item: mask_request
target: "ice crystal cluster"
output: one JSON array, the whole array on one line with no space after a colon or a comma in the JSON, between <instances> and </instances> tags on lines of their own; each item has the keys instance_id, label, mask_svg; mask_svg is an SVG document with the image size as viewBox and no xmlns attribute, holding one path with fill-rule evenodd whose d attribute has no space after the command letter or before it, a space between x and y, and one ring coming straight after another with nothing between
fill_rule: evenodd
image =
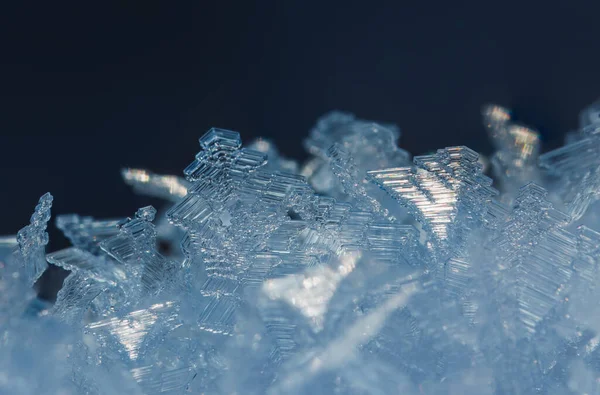
<instances>
[{"instance_id":1,"label":"ice crystal cluster","mask_svg":"<svg viewBox=\"0 0 600 395\"><path fill-rule=\"evenodd\" d=\"M71 214L57 216L53 222L71 242L71 248L46 253L52 196L42 195L29 223L14 236L0 237L0 394L479 394L600 394L600 232L600 162L600 103L582 111L580 130L569 134L565 146L542 155L538 132L514 121L509 111L494 104L483 108L483 124L496 150L487 160L465 146L451 147L413 158L398 146L399 129L335 111L319 119L304 144L312 158L302 165L281 155L271 141L260 139L243 148L239 133L213 128L200 138L200 151L181 177L134 169L123 169L122 178L138 193L164 200L164 208L142 207L131 218L99 219ZM53 305L38 298L32 287L50 264L69 271ZM485 174L484 163L489 163L495 183Z\"/></svg>"}]
</instances>

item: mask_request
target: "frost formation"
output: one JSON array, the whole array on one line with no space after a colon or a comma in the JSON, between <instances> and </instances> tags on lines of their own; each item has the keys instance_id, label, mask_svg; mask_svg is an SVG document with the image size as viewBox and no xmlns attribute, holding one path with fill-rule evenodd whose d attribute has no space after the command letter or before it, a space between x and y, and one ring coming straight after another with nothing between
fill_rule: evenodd
<instances>
[{"instance_id":1,"label":"frost formation","mask_svg":"<svg viewBox=\"0 0 600 395\"><path fill-rule=\"evenodd\" d=\"M0 237L0 393L19 394L416 394L600 394L600 289L599 285L600 216L600 104L582 111L580 130L562 148L542 154L537 131L513 121L509 110L493 105L483 107L483 124L496 149L490 160L497 189L484 171L483 158L467 147L451 147L413 158L397 146L400 130L335 111L319 119L304 145L313 157L302 165L281 155L271 141L260 139L243 148L239 133L213 128L200 138L201 150L180 177L124 168L122 178L138 193L164 200L164 208L142 207L131 218L103 219L60 214L54 222L73 246L46 254L52 195L42 195L29 223L14 236ZM70 271L53 305L39 299L31 288L50 264Z\"/></svg>"}]
</instances>

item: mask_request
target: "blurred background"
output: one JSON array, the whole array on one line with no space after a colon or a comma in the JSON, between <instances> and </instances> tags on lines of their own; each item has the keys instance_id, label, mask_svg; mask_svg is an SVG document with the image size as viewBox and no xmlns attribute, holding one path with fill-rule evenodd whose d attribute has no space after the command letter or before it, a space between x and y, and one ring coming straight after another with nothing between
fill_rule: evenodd
<instances>
[{"instance_id":1,"label":"blurred background","mask_svg":"<svg viewBox=\"0 0 600 395\"><path fill-rule=\"evenodd\" d=\"M121 181L119 169L126 166L150 168L154 172L180 174L199 149L197 138L212 125L239 131L247 143L259 135L273 139L286 156L302 159L306 156L300 143L319 115L334 109L350 111L362 118L399 124L402 131L401 146L415 155L450 145L466 145L485 154L491 150L480 122L480 105L491 101L514 109L517 118L541 131L545 150L561 145L565 133L577 126L578 110L600 97L600 3L596 1L559 2L535 1L396 1L381 5L375 2L271 1L139 1L60 4L56 2L5 2L0 8L0 181L0 234L10 234L27 224L38 198L48 190L55 196L54 214L76 213L104 217L127 217L149 201L134 195ZM50 250L67 246L65 238L52 228Z\"/></svg>"}]
</instances>

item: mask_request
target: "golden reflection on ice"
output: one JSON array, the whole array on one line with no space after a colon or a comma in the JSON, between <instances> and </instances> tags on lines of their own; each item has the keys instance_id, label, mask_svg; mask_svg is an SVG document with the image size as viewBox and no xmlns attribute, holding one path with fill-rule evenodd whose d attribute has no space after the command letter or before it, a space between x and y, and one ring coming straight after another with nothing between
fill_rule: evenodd
<instances>
[{"instance_id":1,"label":"golden reflection on ice","mask_svg":"<svg viewBox=\"0 0 600 395\"><path fill-rule=\"evenodd\" d=\"M340 282L353 271L360 257L360 253L347 253L339 257L339 263L338 267L322 266L312 268L304 273L266 281L263 286L263 292L271 299L282 299L298 308L304 316L309 319L315 330L322 330L323 322L328 307L328 303L335 293Z\"/></svg>"},{"instance_id":2,"label":"golden reflection on ice","mask_svg":"<svg viewBox=\"0 0 600 395\"><path fill-rule=\"evenodd\" d=\"M160 175L154 174L146 170L142 169L127 168L122 171L122 176L126 183L131 186L138 189L147 191L148 194L173 196L175 198L180 198L187 195L187 186L184 180L177 176L165 175Z\"/></svg>"},{"instance_id":3,"label":"golden reflection on ice","mask_svg":"<svg viewBox=\"0 0 600 395\"><path fill-rule=\"evenodd\" d=\"M483 107L482 113L485 125L491 138L497 146L499 153L505 155L504 151L509 152L512 164L517 167L523 167L536 158L539 150L539 133L535 130L520 124L513 122L509 109L496 105L488 105Z\"/></svg>"},{"instance_id":4,"label":"golden reflection on ice","mask_svg":"<svg viewBox=\"0 0 600 395\"><path fill-rule=\"evenodd\" d=\"M539 147L539 135L535 130L519 125L512 125L509 129L509 133L512 138L515 150L520 160L517 164L519 166L523 166L528 159L537 154Z\"/></svg>"}]
</instances>

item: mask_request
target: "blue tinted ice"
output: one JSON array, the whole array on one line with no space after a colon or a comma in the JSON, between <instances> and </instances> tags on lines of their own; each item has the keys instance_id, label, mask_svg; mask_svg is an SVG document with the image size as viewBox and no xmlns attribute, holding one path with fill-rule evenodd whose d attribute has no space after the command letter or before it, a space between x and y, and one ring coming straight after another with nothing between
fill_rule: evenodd
<instances>
[{"instance_id":1,"label":"blue tinted ice","mask_svg":"<svg viewBox=\"0 0 600 395\"><path fill-rule=\"evenodd\" d=\"M534 129L516 123L507 109L492 104L483 108L484 126L495 148L490 160L495 183L485 174L483 157L465 146L449 147L409 160L409 154L398 147L398 127L361 120L348 113L332 112L318 120L304 144L312 156L302 165L285 157L270 140L260 139L245 147L238 132L214 128L199 138L200 150L181 177L134 169L122 170L123 179L136 193L163 201L163 208L141 207L131 219L97 219L70 214L57 216L56 224L73 246L45 254L52 196L43 195L29 224L15 236L0 237L0 394L258 394L597 394L600 369L600 261L600 228L598 136L597 104L581 113L581 129L561 148L539 156L542 138ZM41 301L32 287L49 262L69 272L53 304Z\"/></svg>"},{"instance_id":2,"label":"blue tinted ice","mask_svg":"<svg viewBox=\"0 0 600 395\"><path fill-rule=\"evenodd\" d=\"M59 228L74 246L93 253L97 253L100 249L99 245L104 240L117 234L119 230L118 225L121 220L96 220L91 217L84 217L74 214L68 215L59 215L56 219L56 227Z\"/></svg>"},{"instance_id":3,"label":"blue tinted ice","mask_svg":"<svg viewBox=\"0 0 600 395\"><path fill-rule=\"evenodd\" d=\"M40 199L30 219L30 224L21 229L17 234L19 260L24 268L24 274L28 282L32 285L41 276L47 267L45 259L45 247L48 243L48 234L46 231L47 224L50 219L50 210L52 206L53 196L47 192Z\"/></svg>"},{"instance_id":4,"label":"blue tinted ice","mask_svg":"<svg viewBox=\"0 0 600 395\"><path fill-rule=\"evenodd\" d=\"M340 112L332 112L320 118L305 142L305 147L316 156L314 160L308 162L303 171L315 189L319 192L326 193L340 200L350 201L362 209L369 210L393 220L400 214L389 207L383 207L381 202L387 203L384 194L366 180L368 170L408 165L410 154L396 146L401 133L395 125L382 125L374 122L356 119L353 115Z\"/></svg>"},{"instance_id":5,"label":"blue tinted ice","mask_svg":"<svg viewBox=\"0 0 600 395\"><path fill-rule=\"evenodd\" d=\"M598 191L600 187L600 160L598 153L600 146L600 119L596 116L599 111L598 102L581 112L581 129L578 134L578 138L574 139L569 143L562 147L544 154L540 158L540 166L557 178L556 191L561 197L567 208L569 214L576 220L582 217L590 205L598 199Z\"/></svg>"}]
</instances>

